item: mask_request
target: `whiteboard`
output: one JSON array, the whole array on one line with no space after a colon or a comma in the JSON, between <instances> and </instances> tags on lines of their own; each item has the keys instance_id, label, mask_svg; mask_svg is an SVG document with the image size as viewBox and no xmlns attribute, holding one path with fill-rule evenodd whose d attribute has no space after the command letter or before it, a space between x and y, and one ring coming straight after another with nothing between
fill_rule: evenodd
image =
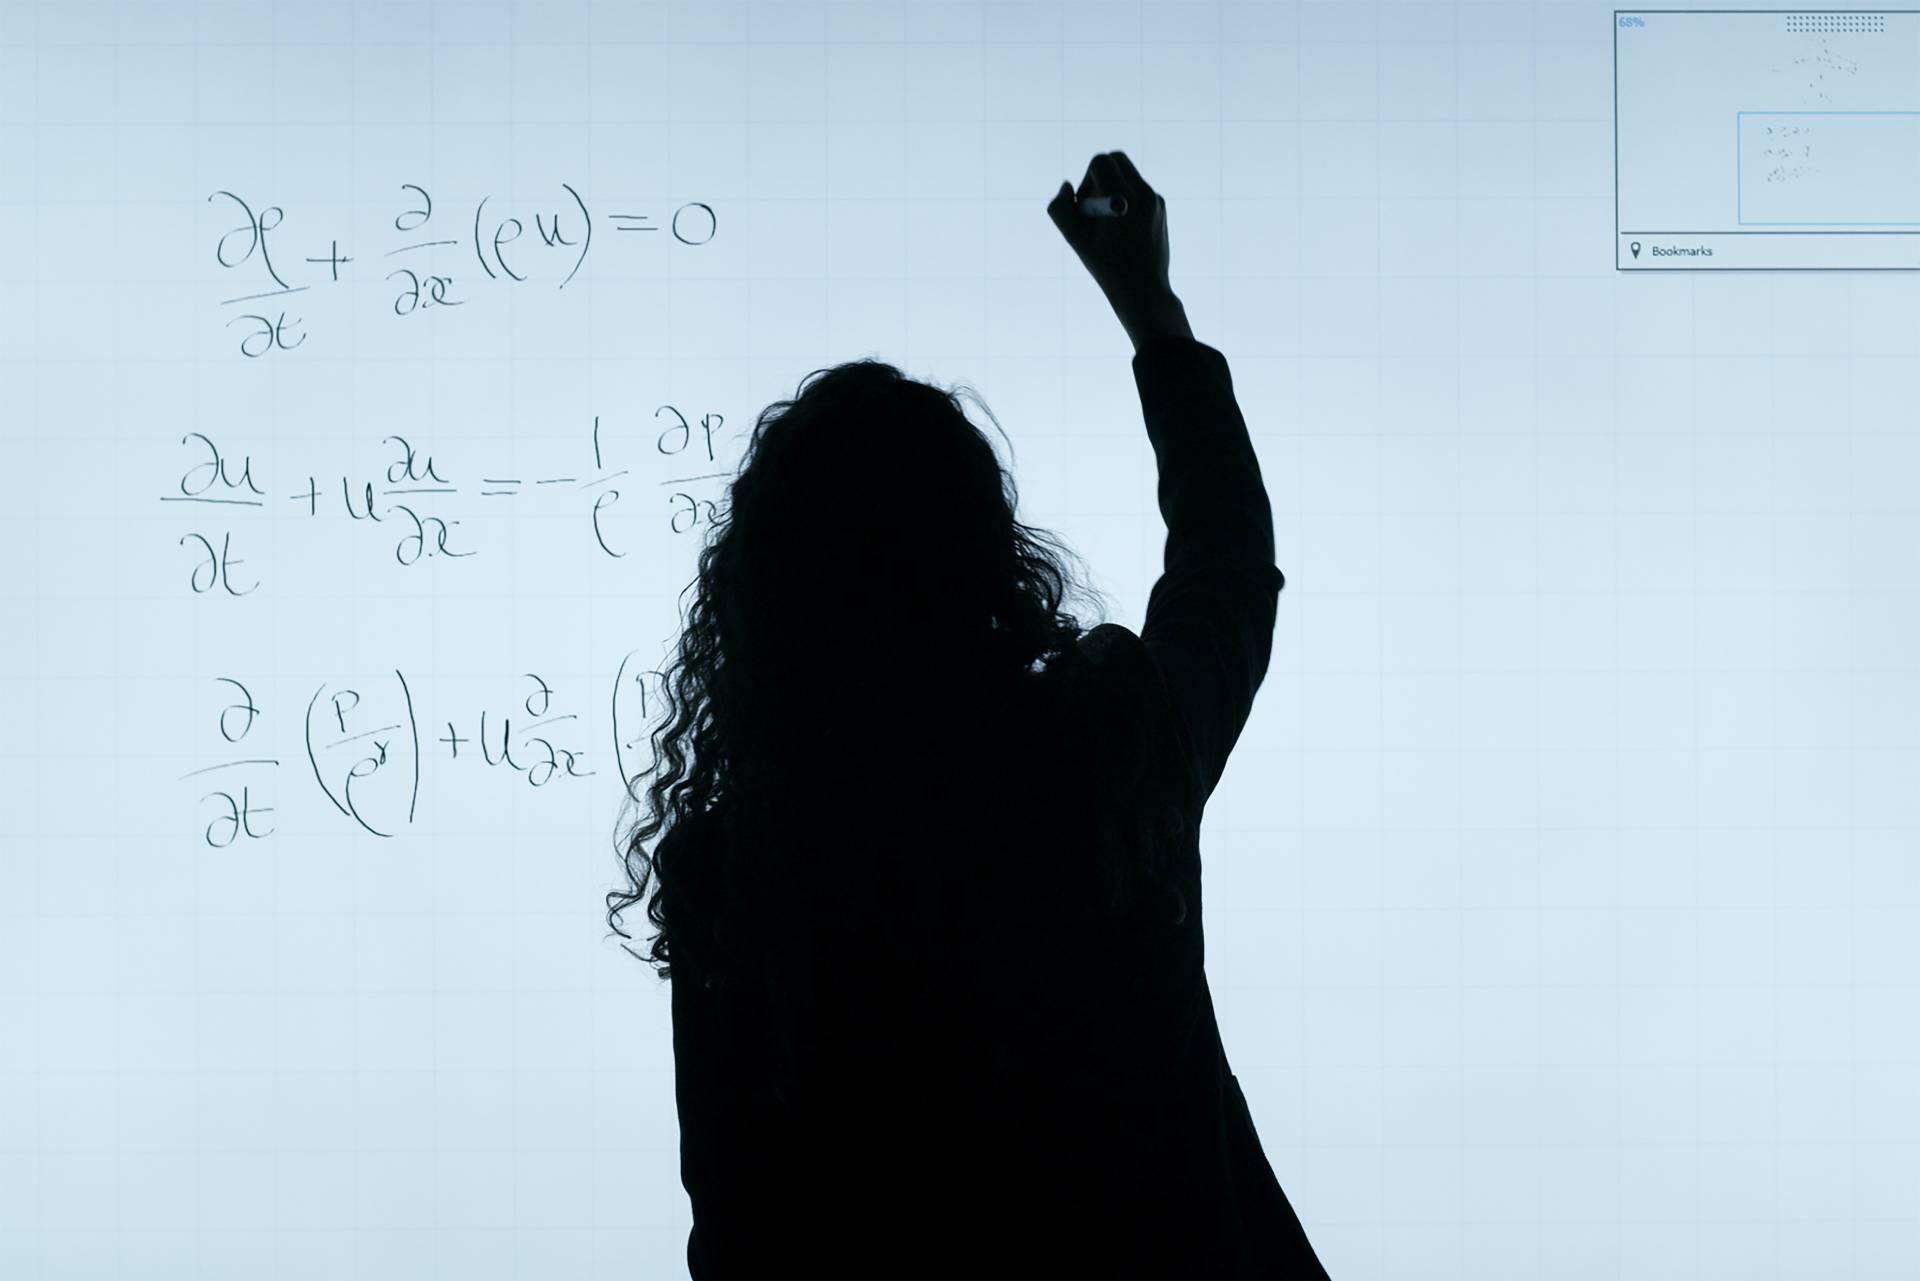
<instances>
[{"instance_id":1,"label":"whiteboard","mask_svg":"<svg viewBox=\"0 0 1920 1281\"><path fill-rule=\"evenodd\" d=\"M682 1276L689 1211L679 1179L667 989L605 929L624 771L639 770L693 567L755 414L813 370L868 354L978 392L1003 426L1022 513L1082 553L1116 620L1138 629L1164 537L1125 337L1043 211L1095 151L1124 149L1168 200L1173 279L1198 336L1227 355L1273 502L1283 593L1270 674L1202 827L1209 975L1226 1046L1274 1169L1331 1274L1350 1277L1894 1276L1911 1267L1920 1187L1920 991L1920 509L1920 294L1908 273L1617 273L1613 265L1612 10L1602 5L776 3L0 6L0 440L13 601L1 632L0 1274L23 1277Z\"/></svg>"}]
</instances>

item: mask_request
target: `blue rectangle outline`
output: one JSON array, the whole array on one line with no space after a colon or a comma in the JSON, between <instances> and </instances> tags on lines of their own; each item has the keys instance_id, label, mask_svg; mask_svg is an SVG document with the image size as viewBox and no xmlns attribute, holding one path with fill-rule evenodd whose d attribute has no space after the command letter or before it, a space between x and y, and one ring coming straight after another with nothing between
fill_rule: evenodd
<instances>
[{"instance_id":1,"label":"blue rectangle outline","mask_svg":"<svg viewBox=\"0 0 1920 1281\"><path fill-rule=\"evenodd\" d=\"M1889 227L1920 226L1920 220L1818 221L1797 220L1783 221L1748 221L1743 218L1743 181L1740 142L1741 121L1745 116L1782 115L1804 116L1809 115L1887 115L1920 116L1920 110L1810 110L1806 111L1736 111L1736 226L1856 226Z\"/></svg>"}]
</instances>

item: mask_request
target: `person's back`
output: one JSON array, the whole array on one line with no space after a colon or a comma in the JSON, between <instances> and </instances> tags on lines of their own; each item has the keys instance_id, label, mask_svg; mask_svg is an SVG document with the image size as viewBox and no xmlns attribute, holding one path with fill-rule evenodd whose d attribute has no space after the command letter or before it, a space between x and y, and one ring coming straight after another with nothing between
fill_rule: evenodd
<instances>
[{"instance_id":1,"label":"person's back","mask_svg":"<svg viewBox=\"0 0 1920 1281\"><path fill-rule=\"evenodd\" d=\"M1133 368L1159 471L1167 554L1139 635L1111 623L1088 631L1054 692L974 719L932 766L960 793L989 797L979 825L952 823L953 855L978 846L971 879L942 886L941 902L910 878L867 888L877 909L843 930L836 962L810 959L802 1000L814 1068L768 1089L762 1074L768 1012L676 979L672 995L684 1179L695 1210L687 1257L693 1277L748 1275L1326 1277L1266 1158L1222 1046L1205 975L1198 823L1266 674L1280 588L1268 500L1222 354L1194 340L1165 277L1164 205L1119 153L1094 158L1078 198L1125 195L1133 209L1116 219L1085 219L1065 185L1049 210L1113 304L1136 347ZM1147 895L1120 920L1082 909L1098 897L1070 881L1075 863L1047 857L1073 840L1077 822L1043 772L1050 750L1101 760L1106 741L1140 737L1152 772L1141 790L1173 797L1188 821L1165 866L1170 895ZM1025 711L1029 733L1011 750L991 740ZM1057 717L1072 725L1064 745L1038 718ZM912 822L918 800L901 800L895 822Z\"/></svg>"}]
</instances>

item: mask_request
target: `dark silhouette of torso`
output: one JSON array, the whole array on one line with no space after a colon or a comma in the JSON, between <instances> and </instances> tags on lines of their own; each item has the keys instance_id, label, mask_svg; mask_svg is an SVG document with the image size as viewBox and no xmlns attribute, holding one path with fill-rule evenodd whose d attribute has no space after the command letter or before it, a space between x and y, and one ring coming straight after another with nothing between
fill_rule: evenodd
<instances>
[{"instance_id":1,"label":"dark silhouette of torso","mask_svg":"<svg viewBox=\"0 0 1920 1281\"><path fill-rule=\"evenodd\" d=\"M687 1258L692 1276L1326 1276L1268 1162L1222 1044L1205 973L1198 821L1265 676L1282 577L1274 563L1270 509L1222 356L1198 341L1168 337L1145 345L1134 359L1168 527L1167 562L1139 635L1111 623L1092 629L1056 671L914 684L903 675L860 715L843 716L811 767L833 786L782 824L782 872L751 886L754 979L713 988L675 961L672 1002L683 1177L695 1211ZM1114 806L1111 769L1140 768L1139 797L1178 796L1192 823L1166 853L1164 871L1116 916L1104 903L1097 805ZM668 833L668 840L721 841L720 823L712 815Z\"/></svg>"}]
</instances>

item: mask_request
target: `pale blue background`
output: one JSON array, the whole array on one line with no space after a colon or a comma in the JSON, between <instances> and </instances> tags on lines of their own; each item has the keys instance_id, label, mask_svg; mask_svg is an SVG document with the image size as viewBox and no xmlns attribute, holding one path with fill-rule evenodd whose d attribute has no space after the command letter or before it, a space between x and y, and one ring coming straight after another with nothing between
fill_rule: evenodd
<instances>
[{"instance_id":1,"label":"pale blue background","mask_svg":"<svg viewBox=\"0 0 1920 1281\"><path fill-rule=\"evenodd\" d=\"M754 412L813 368L870 352L981 392L1010 434L1025 518L1065 533L1136 628L1162 544L1125 337L1042 211L1094 151L1123 147L1168 198L1175 280L1198 335L1227 353L1273 496L1283 593L1271 674L1205 821L1210 972L1225 1040L1276 1171L1335 1278L1902 1277L1920 1268L1920 870L1919 281L1907 274L1615 274L1610 6L1593 3L58 4L0 6L0 528L14 601L0 638L0 1273L12 1277L572 1277L685 1275L666 989L604 935L618 790L606 707L623 660L659 661L702 530L674 534L663 480L694 473L652 449L662 403L725 416L723 471ZM356 832L307 771L300 725L315 690L353 684L388 700L400 669L426 731L514 714L538 671L600 774L539 789L473 762L427 762L414 824L387 841ZM404 182L427 186L454 236L482 197L523 217L565 209L565 181L601 215L710 203L720 231L700 249L602 228L569 287L539 258L521 286L485 280L467 245L436 251L469 303L397 318L385 255ZM305 346L248 362L220 304L252 281L214 264L223 187L285 210L279 263L310 282L332 239L355 257L342 282L295 295ZM438 508L477 555L400 567L393 526L306 515L286 495L384 474L390 432L414 439L463 489ZM205 767L237 754L214 735L226 675L247 681L262 712L245 747L275 835L211 850ZM479 477L591 476L592 417L623 480L622 561L596 551L580 493L480 499ZM194 430L251 459L269 504L230 512L172 503ZM241 601L193 594L188 532L229 530L259 590Z\"/></svg>"}]
</instances>

